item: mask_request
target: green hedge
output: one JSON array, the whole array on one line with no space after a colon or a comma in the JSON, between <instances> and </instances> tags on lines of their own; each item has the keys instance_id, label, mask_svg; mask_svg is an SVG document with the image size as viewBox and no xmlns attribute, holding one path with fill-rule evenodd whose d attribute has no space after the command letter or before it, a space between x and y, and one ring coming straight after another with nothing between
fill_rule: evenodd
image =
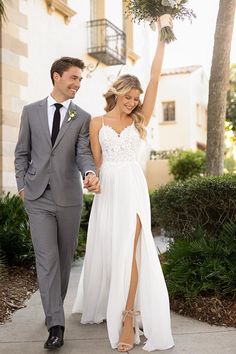
<instances>
[{"instance_id":1,"label":"green hedge","mask_svg":"<svg viewBox=\"0 0 236 354\"><path fill-rule=\"evenodd\" d=\"M221 231L226 223L231 221L236 223L236 175L227 175L219 177L206 177L192 178L182 182L172 182L151 193L152 215L152 226L158 226L164 229L167 235L176 239L181 238L193 238L193 231L200 229L206 231L209 237L216 237Z\"/></svg>"}]
</instances>

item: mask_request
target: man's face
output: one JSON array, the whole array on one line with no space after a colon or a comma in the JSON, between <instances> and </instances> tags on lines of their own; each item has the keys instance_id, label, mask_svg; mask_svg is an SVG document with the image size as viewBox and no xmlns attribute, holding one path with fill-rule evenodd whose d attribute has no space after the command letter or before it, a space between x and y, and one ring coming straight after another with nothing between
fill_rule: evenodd
<instances>
[{"instance_id":1,"label":"man's face","mask_svg":"<svg viewBox=\"0 0 236 354\"><path fill-rule=\"evenodd\" d=\"M54 81L54 91L59 95L65 100L74 98L76 93L80 87L81 82L82 78L82 70L76 66L72 66L60 76L56 71L53 75Z\"/></svg>"}]
</instances>

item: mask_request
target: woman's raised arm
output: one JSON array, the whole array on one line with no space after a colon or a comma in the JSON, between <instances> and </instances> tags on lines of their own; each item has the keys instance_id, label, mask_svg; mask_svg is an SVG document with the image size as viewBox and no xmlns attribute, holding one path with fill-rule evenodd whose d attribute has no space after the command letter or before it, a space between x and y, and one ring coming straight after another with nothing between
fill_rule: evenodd
<instances>
[{"instance_id":1,"label":"woman's raised arm","mask_svg":"<svg viewBox=\"0 0 236 354\"><path fill-rule=\"evenodd\" d=\"M145 118L144 123L147 126L149 122L153 112L157 95L157 91L162 67L163 59L164 55L165 43L164 41L160 41L160 26L158 26L159 28L158 41L157 46L154 57L151 67L150 78L144 97L142 108L142 111Z\"/></svg>"}]
</instances>

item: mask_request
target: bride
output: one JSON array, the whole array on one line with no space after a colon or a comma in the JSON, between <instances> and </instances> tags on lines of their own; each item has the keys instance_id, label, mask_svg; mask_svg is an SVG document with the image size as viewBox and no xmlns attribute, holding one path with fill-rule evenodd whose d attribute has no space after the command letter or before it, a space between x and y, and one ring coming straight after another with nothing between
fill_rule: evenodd
<instances>
[{"instance_id":1,"label":"bride","mask_svg":"<svg viewBox=\"0 0 236 354\"><path fill-rule=\"evenodd\" d=\"M90 125L90 138L92 151L100 179L101 187L100 193L95 195L89 222L85 258L76 298L72 313L82 313L81 323L99 323L106 320L109 338L112 348L117 348L119 352L125 352L132 349L134 345L140 343L140 334L144 334L146 341L143 349L147 351L168 349L174 345L171 330L169 301L167 289L151 231L150 210L149 196L146 181L141 168L137 161L136 156L141 140L145 138L146 130L154 108L164 53L164 43L158 39L157 47L151 68L150 79L142 104L139 96L143 92L139 80L133 75L124 75L118 78L104 96L106 100L105 115L93 118Z\"/></svg>"}]
</instances>

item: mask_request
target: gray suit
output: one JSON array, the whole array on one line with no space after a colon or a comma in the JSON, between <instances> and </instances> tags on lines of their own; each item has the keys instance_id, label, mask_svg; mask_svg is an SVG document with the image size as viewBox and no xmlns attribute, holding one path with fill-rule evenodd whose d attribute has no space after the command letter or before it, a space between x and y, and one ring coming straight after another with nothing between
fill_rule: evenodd
<instances>
[{"instance_id":1,"label":"gray suit","mask_svg":"<svg viewBox=\"0 0 236 354\"><path fill-rule=\"evenodd\" d=\"M90 115L73 103L71 103L56 140L52 148L47 115L47 98L37 102L24 107L22 115L19 136L15 151L15 166L17 186L19 191L24 188L25 199L24 204L29 216L32 239L35 251L37 272L40 291L48 328L57 325L64 326L64 317L63 302L66 294L69 278L71 264L77 243L77 239L82 207L82 196L81 177L80 172L84 176L85 172L89 170L96 171L90 148L89 139L89 129ZM70 110L77 111L73 120L68 117ZM46 189L49 184L51 189Z\"/></svg>"}]
</instances>

